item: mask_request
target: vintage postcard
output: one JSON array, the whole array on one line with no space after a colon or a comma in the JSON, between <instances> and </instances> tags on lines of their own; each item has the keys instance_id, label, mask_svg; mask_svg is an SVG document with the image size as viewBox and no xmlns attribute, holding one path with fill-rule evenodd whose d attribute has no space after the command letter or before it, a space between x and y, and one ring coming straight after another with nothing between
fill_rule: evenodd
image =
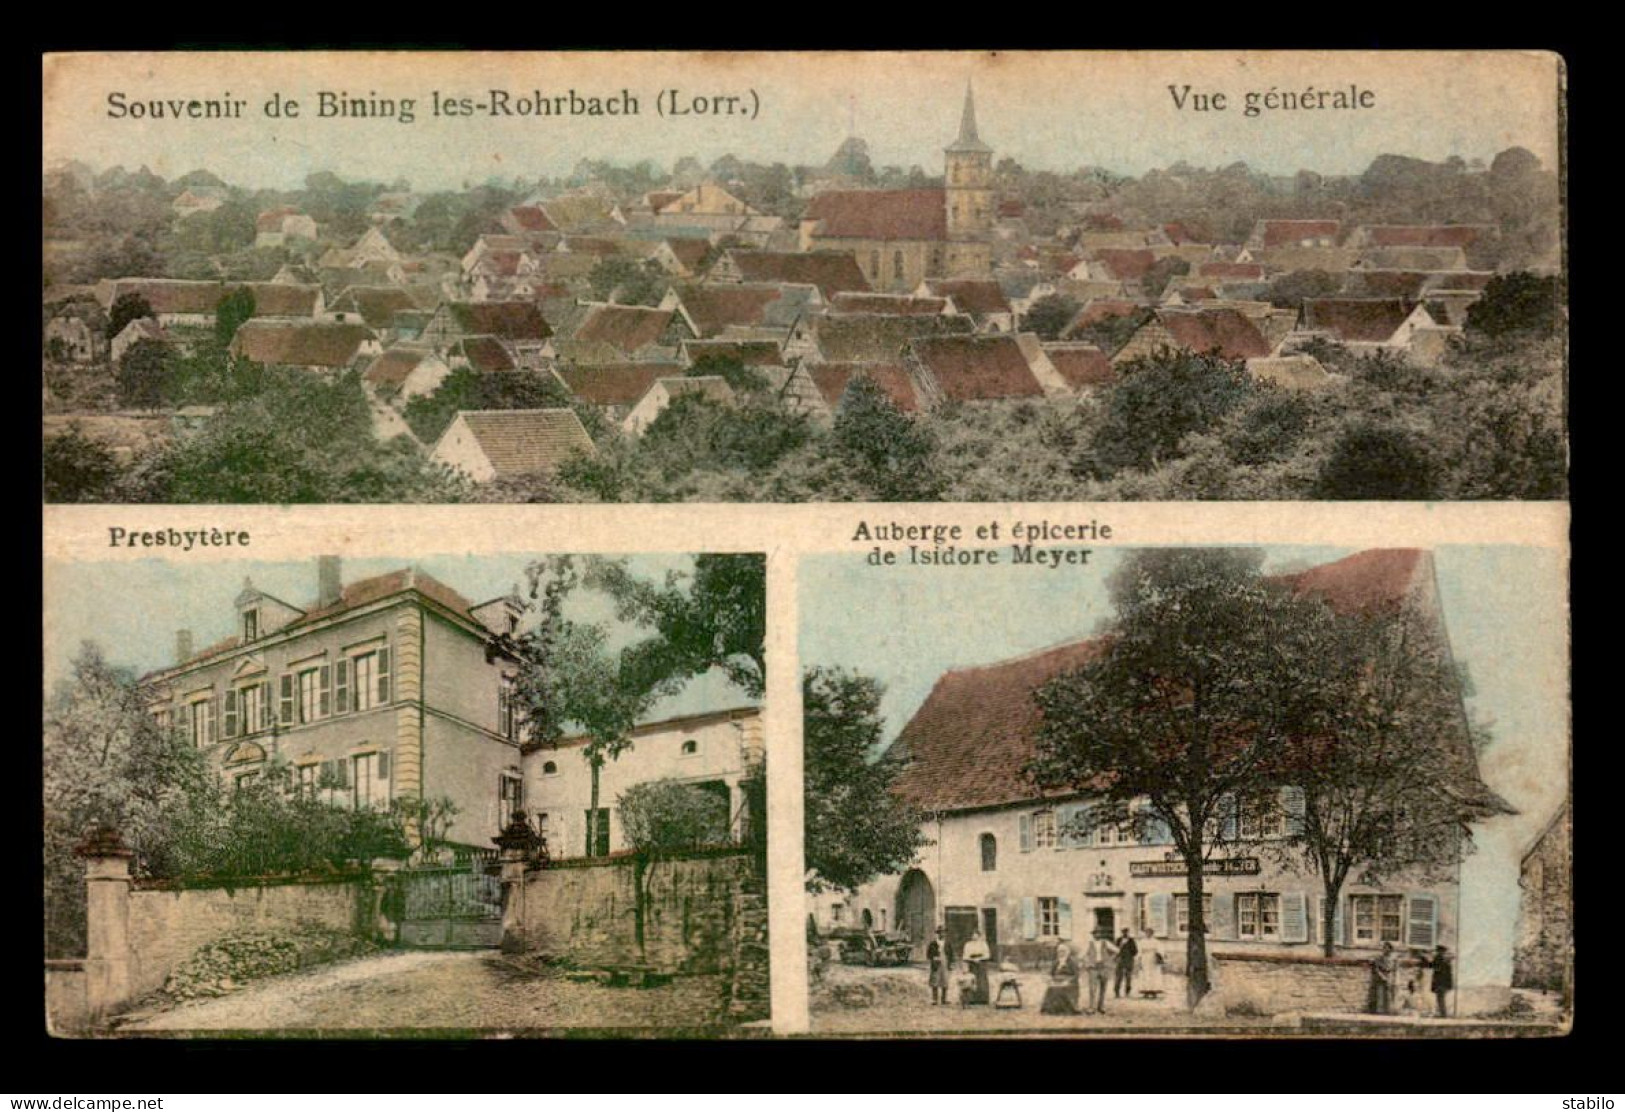
<instances>
[{"instance_id":1,"label":"vintage postcard","mask_svg":"<svg viewBox=\"0 0 1625 1112\"><path fill-rule=\"evenodd\" d=\"M43 404L46 501L192 503L1025 501L1562 499L1566 489L1562 64L1537 53L949 53L205 54L56 55L44 59Z\"/></svg>"}]
</instances>

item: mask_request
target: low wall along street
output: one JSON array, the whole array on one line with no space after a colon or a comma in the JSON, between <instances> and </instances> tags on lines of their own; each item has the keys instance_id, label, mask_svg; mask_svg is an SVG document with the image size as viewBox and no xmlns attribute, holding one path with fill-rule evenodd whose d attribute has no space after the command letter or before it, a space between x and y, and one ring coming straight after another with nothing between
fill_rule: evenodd
<instances>
[{"instance_id":1,"label":"low wall along street","mask_svg":"<svg viewBox=\"0 0 1625 1112\"><path fill-rule=\"evenodd\" d=\"M1366 1007L1371 965L1366 959L1304 955L1276 955L1220 952L1211 955L1216 969L1216 986L1224 1001L1266 1001L1273 1014L1315 1012L1363 1012Z\"/></svg>"},{"instance_id":2,"label":"low wall along street","mask_svg":"<svg viewBox=\"0 0 1625 1112\"><path fill-rule=\"evenodd\" d=\"M750 880L750 856L730 851L659 861L646 867L630 856L561 862L525 874L523 933L527 949L582 965L611 967L645 966L665 971L697 974L731 972L742 889ZM646 897L641 908L636 885L643 883Z\"/></svg>"}]
</instances>

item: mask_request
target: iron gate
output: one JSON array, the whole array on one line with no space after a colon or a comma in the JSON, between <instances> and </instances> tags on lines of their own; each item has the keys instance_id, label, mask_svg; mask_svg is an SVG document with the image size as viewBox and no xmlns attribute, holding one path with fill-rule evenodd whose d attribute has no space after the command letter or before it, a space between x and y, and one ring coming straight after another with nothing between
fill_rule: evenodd
<instances>
[{"instance_id":1,"label":"iron gate","mask_svg":"<svg viewBox=\"0 0 1625 1112\"><path fill-rule=\"evenodd\" d=\"M400 943L404 946L424 948L496 948L501 938L502 897L501 883L485 854L470 854L451 865L410 868L395 875L400 887Z\"/></svg>"}]
</instances>

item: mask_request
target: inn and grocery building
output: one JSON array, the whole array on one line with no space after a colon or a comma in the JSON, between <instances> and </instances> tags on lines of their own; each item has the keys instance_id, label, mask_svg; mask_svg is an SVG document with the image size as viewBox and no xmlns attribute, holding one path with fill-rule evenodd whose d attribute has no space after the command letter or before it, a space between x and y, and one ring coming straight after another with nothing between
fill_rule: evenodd
<instances>
[{"instance_id":1,"label":"inn and grocery building","mask_svg":"<svg viewBox=\"0 0 1625 1112\"><path fill-rule=\"evenodd\" d=\"M589 833L591 770L579 736L547 747L529 740L515 692L519 664L505 644L524 614L521 602L509 595L477 603L420 569L409 567L344 584L340 559L324 555L313 567L314 600L297 606L247 583L233 601L235 634L198 651L188 629L176 632L176 663L142 677L150 715L199 750L227 784L251 784L277 762L291 767L295 789L336 806L385 810L396 800L449 798L456 810L446 836L451 843L485 850L519 807L545 832L553 858L602 855L628 848L615 801L629 786L669 778L714 792L739 838L751 820L745 784L761 767L765 752L759 707L743 703L639 724L630 748L602 768L596 828Z\"/></svg>"},{"instance_id":2,"label":"inn and grocery building","mask_svg":"<svg viewBox=\"0 0 1625 1112\"><path fill-rule=\"evenodd\" d=\"M907 933L919 956L938 925L955 949L979 928L999 959L1035 966L1048 961L1059 943L1087 940L1097 929L1180 941L1187 936L1189 912L1184 863L1166 832L1090 826L1087 795L1037 795L1021 771L1032 757L1040 716L1032 695L1047 681L1090 662L1103 647L1098 638L1051 647L1015 659L946 672L896 739L892 752L907 761L894 790L926 815L928 845L906 871L871 882L854 892L826 894L813 900L815 923L822 930L851 925ZM1324 897L1320 877L1286 867L1269 846L1302 817L1302 790L1287 788L1273 812L1226 817L1223 833L1228 850L1207 863L1204 889L1208 941L1219 952L1318 953L1323 943ZM1382 885L1363 884L1356 869L1334 905L1333 941L1340 950L1373 951L1389 941L1401 950L1459 946L1462 907L1459 864L1444 875L1387 877ZM1432 558L1418 550L1371 550L1288 577L1296 590L1324 597L1336 607L1404 604L1442 622ZM1466 810L1482 816L1511 810L1481 782L1466 729L1465 712L1451 763Z\"/></svg>"}]
</instances>

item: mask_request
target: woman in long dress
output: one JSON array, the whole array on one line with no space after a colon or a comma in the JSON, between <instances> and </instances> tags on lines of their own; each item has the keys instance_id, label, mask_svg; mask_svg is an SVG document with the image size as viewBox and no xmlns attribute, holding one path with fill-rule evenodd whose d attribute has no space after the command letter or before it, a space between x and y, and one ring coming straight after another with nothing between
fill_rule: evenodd
<instances>
[{"instance_id":1,"label":"woman in long dress","mask_svg":"<svg viewBox=\"0 0 1625 1112\"><path fill-rule=\"evenodd\" d=\"M1147 997L1160 997L1165 991L1165 957L1151 929L1146 929L1138 951L1136 977L1141 995Z\"/></svg>"},{"instance_id":2,"label":"woman in long dress","mask_svg":"<svg viewBox=\"0 0 1625 1112\"><path fill-rule=\"evenodd\" d=\"M1068 944L1060 943L1057 948L1055 959L1050 972L1050 981L1041 1005L1041 1013L1051 1015L1079 1015L1079 968Z\"/></svg>"}]
</instances>

